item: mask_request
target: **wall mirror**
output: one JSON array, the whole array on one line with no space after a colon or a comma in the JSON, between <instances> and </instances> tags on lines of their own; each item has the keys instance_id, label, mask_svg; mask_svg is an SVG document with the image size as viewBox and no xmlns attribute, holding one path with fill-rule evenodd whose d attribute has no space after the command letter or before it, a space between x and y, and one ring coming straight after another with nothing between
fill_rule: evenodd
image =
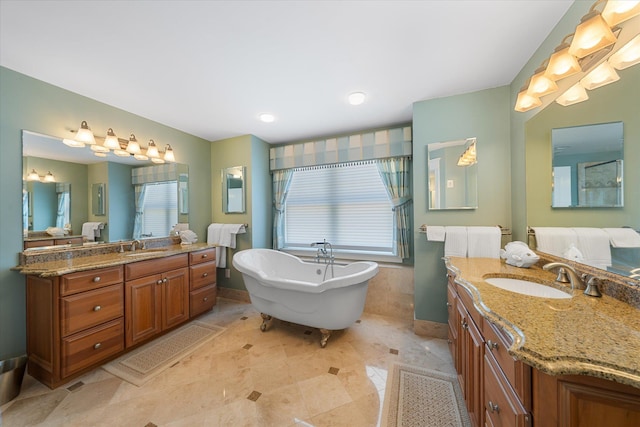
<instances>
[{"instance_id":1,"label":"wall mirror","mask_svg":"<svg viewBox=\"0 0 640 427\"><path fill-rule=\"evenodd\" d=\"M137 238L168 236L175 223L188 223L189 202L188 165L173 163L155 165L150 162L142 162L131 157L120 157L110 154L106 157L96 157L89 147L75 148L64 145L61 138L23 130L22 134L23 152L23 178L34 168L39 174L53 173L56 183L47 183L24 181L23 200L23 221L26 226L25 237L44 231L47 227L69 225L71 235L78 236L82 234L82 225L86 222L102 222L106 224L99 241L112 242ZM60 194L66 192L66 219L59 220ZM48 195L39 197L43 186L49 186ZM135 191L144 187L146 191ZM38 191L33 190L35 183Z\"/></svg>"},{"instance_id":2,"label":"wall mirror","mask_svg":"<svg viewBox=\"0 0 640 427\"><path fill-rule=\"evenodd\" d=\"M245 166L236 166L223 169L222 172L222 185L223 209L224 213L245 213L245 187L244 183L245 171Z\"/></svg>"},{"instance_id":3,"label":"wall mirror","mask_svg":"<svg viewBox=\"0 0 640 427\"><path fill-rule=\"evenodd\" d=\"M429 210L476 209L478 205L477 182L477 143L476 138L468 138L459 140L427 144L428 156L428 168Z\"/></svg>"},{"instance_id":4,"label":"wall mirror","mask_svg":"<svg viewBox=\"0 0 640 427\"><path fill-rule=\"evenodd\" d=\"M623 122L617 122L551 129L552 147L552 207L557 208L616 207L623 207Z\"/></svg>"}]
</instances>

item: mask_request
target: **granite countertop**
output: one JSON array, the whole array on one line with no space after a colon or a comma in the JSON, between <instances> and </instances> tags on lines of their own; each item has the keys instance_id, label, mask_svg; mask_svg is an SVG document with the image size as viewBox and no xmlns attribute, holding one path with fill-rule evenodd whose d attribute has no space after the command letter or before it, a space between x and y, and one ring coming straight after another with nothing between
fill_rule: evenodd
<instances>
[{"instance_id":1,"label":"granite countertop","mask_svg":"<svg viewBox=\"0 0 640 427\"><path fill-rule=\"evenodd\" d=\"M584 295L582 290L572 290L568 287L554 282L556 274L534 266L528 269L509 266L499 259L446 257L445 261L448 267L456 273L455 282L471 292L475 307L485 319L502 327L513 339L513 344L508 350L512 356L543 372L553 375L587 375L607 379L640 388L640 309L606 295L596 298ZM507 277L524 279L552 286L574 295L568 299L552 299L528 296L500 289L487 283L484 279L491 277Z\"/></svg>"},{"instance_id":2,"label":"granite countertop","mask_svg":"<svg viewBox=\"0 0 640 427\"><path fill-rule=\"evenodd\" d=\"M134 252L126 251L123 253L115 252L76 257L69 257L69 259L39 262L15 266L12 270L18 271L25 275L36 275L43 277L59 276L64 274L120 265L145 260L164 257L216 247L217 245L202 243L195 243L188 245L183 245L177 244L147 249L140 249Z\"/></svg>"}]
</instances>

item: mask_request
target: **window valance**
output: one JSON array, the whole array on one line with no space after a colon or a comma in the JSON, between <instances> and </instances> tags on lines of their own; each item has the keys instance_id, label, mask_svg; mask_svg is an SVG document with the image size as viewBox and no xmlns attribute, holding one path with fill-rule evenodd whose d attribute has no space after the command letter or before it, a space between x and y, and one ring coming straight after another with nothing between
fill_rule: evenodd
<instances>
[{"instance_id":1,"label":"window valance","mask_svg":"<svg viewBox=\"0 0 640 427\"><path fill-rule=\"evenodd\" d=\"M178 179L177 163L168 163L166 164L158 165L134 168L131 172L132 174L132 184L136 185L156 182L175 181Z\"/></svg>"},{"instance_id":2,"label":"window valance","mask_svg":"<svg viewBox=\"0 0 640 427\"><path fill-rule=\"evenodd\" d=\"M270 149L270 170L277 170L308 166L376 159L394 157L410 157L412 153L412 126L404 126L393 128L361 133L335 138L276 146Z\"/></svg>"}]
</instances>

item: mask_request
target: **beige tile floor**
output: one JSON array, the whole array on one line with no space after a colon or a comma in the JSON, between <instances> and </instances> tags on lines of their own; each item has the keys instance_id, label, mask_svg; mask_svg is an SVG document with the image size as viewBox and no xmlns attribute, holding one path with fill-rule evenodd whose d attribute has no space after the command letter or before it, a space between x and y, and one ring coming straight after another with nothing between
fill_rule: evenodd
<instances>
[{"instance_id":1,"label":"beige tile floor","mask_svg":"<svg viewBox=\"0 0 640 427\"><path fill-rule=\"evenodd\" d=\"M260 315L250 304L221 298L212 311L202 319L227 328L225 332L184 359L140 387L127 383L99 368L55 390L51 390L26 374L20 396L0 409L0 425L4 427L23 426L263 426L377 426L382 409L388 368L394 361L455 373L445 340L421 337L413 333L409 322L364 312L359 322L343 331L335 332L324 349L319 346L319 330L276 320L266 332L260 332Z\"/></svg>"}]
</instances>

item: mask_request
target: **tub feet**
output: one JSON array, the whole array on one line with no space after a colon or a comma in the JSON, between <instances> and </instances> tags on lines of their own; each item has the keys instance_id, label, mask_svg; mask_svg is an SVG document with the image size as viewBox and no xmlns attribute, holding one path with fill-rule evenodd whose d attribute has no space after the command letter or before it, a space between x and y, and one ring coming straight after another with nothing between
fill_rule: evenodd
<instances>
[{"instance_id":1,"label":"tub feet","mask_svg":"<svg viewBox=\"0 0 640 427\"><path fill-rule=\"evenodd\" d=\"M320 344L322 348L326 348L325 347L329 338L331 334L331 331L323 328L320 328L321 336Z\"/></svg>"},{"instance_id":2,"label":"tub feet","mask_svg":"<svg viewBox=\"0 0 640 427\"><path fill-rule=\"evenodd\" d=\"M263 332L265 332L268 326L268 325L272 318L272 316L262 313L261 312L261 316L263 320L261 325L260 326L260 330Z\"/></svg>"}]
</instances>

